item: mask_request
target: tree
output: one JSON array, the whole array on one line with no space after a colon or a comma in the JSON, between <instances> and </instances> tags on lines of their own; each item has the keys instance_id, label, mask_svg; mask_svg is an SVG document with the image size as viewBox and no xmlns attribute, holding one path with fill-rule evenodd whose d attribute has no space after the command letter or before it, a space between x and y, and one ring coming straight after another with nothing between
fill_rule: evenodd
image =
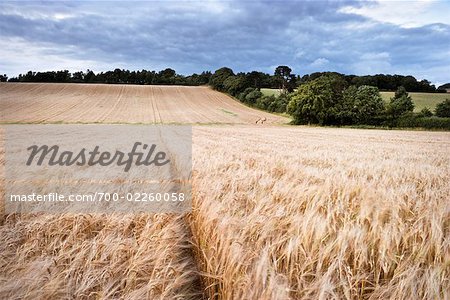
<instances>
[{"instance_id":1,"label":"tree","mask_svg":"<svg viewBox=\"0 0 450 300\"><path fill-rule=\"evenodd\" d=\"M290 82L295 81L295 75L291 74L292 70L292 69L287 66L278 66L275 70L274 74L277 79L278 79L280 88L284 93L288 93L288 92L293 90L293 89L292 85L289 85Z\"/></svg>"},{"instance_id":2,"label":"tree","mask_svg":"<svg viewBox=\"0 0 450 300\"><path fill-rule=\"evenodd\" d=\"M156 74L155 75L157 76L151 76L153 77L152 79L153 83L158 84L175 84L176 82L176 71L170 68L166 68L166 69L160 71Z\"/></svg>"},{"instance_id":3,"label":"tree","mask_svg":"<svg viewBox=\"0 0 450 300\"><path fill-rule=\"evenodd\" d=\"M273 102L269 108L270 112L284 113L286 112L287 106L290 100L290 94L281 94L277 97L275 97L275 101Z\"/></svg>"},{"instance_id":4,"label":"tree","mask_svg":"<svg viewBox=\"0 0 450 300\"><path fill-rule=\"evenodd\" d=\"M166 69L160 71L159 74L161 77L170 78L175 76L176 75L176 71L170 68L166 68Z\"/></svg>"},{"instance_id":5,"label":"tree","mask_svg":"<svg viewBox=\"0 0 450 300\"><path fill-rule=\"evenodd\" d=\"M84 77L84 73L81 71L77 71L79 72L74 72L72 76L72 81L79 82L83 82Z\"/></svg>"},{"instance_id":6,"label":"tree","mask_svg":"<svg viewBox=\"0 0 450 300\"><path fill-rule=\"evenodd\" d=\"M251 87L247 88L236 97L242 102L245 102L245 99L248 94L256 90L257 90L257 89Z\"/></svg>"},{"instance_id":7,"label":"tree","mask_svg":"<svg viewBox=\"0 0 450 300\"><path fill-rule=\"evenodd\" d=\"M208 84L209 81L212 74L210 71L204 71L199 75L197 84L201 85Z\"/></svg>"},{"instance_id":8,"label":"tree","mask_svg":"<svg viewBox=\"0 0 450 300\"><path fill-rule=\"evenodd\" d=\"M333 75L328 75L326 76L322 76L314 80L301 85L296 92L293 93L288 105L287 110L293 117L296 124L314 123L322 125L326 125L339 124L337 111L341 102L343 97L342 92L347 87L347 83L342 77Z\"/></svg>"},{"instance_id":9,"label":"tree","mask_svg":"<svg viewBox=\"0 0 450 300\"><path fill-rule=\"evenodd\" d=\"M247 77L249 82L253 88L258 88L267 87L269 86L269 82L270 75L261 72L253 71L249 73L247 73Z\"/></svg>"},{"instance_id":10,"label":"tree","mask_svg":"<svg viewBox=\"0 0 450 300\"><path fill-rule=\"evenodd\" d=\"M377 78L373 76L357 76L353 78L352 79L351 83L354 85L359 86L365 85L372 86L378 86Z\"/></svg>"},{"instance_id":11,"label":"tree","mask_svg":"<svg viewBox=\"0 0 450 300\"><path fill-rule=\"evenodd\" d=\"M95 81L95 77L96 77L95 73L91 70L87 69L86 73L84 77L84 81L88 83L93 82Z\"/></svg>"},{"instance_id":12,"label":"tree","mask_svg":"<svg viewBox=\"0 0 450 300\"><path fill-rule=\"evenodd\" d=\"M352 85L343 92L343 99L341 105L338 105L337 114L342 124L374 124L379 116L381 116L384 110L384 103L377 87L363 85L358 87Z\"/></svg>"},{"instance_id":13,"label":"tree","mask_svg":"<svg viewBox=\"0 0 450 300\"><path fill-rule=\"evenodd\" d=\"M412 112L414 109L414 105L411 98L406 90L403 86L400 86L395 93L394 97L392 98L391 99L387 109L388 115L393 119L391 120L395 120L402 115L408 112Z\"/></svg>"},{"instance_id":14,"label":"tree","mask_svg":"<svg viewBox=\"0 0 450 300\"><path fill-rule=\"evenodd\" d=\"M222 67L214 72L215 73L211 75L209 84L215 89L221 91L226 91L225 87L224 86L224 82L228 77L233 76L234 76L232 69L226 67Z\"/></svg>"},{"instance_id":15,"label":"tree","mask_svg":"<svg viewBox=\"0 0 450 300\"><path fill-rule=\"evenodd\" d=\"M270 96L265 95L257 99L255 106L260 109L261 109L273 112L273 104L276 100L276 98L274 95L270 95Z\"/></svg>"},{"instance_id":16,"label":"tree","mask_svg":"<svg viewBox=\"0 0 450 300\"><path fill-rule=\"evenodd\" d=\"M450 118L450 99L446 99L446 100L436 105L435 112L436 116Z\"/></svg>"},{"instance_id":17,"label":"tree","mask_svg":"<svg viewBox=\"0 0 450 300\"><path fill-rule=\"evenodd\" d=\"M449 91L450 87L450 83L445 83L447 84L444 84L438 87L437 90L438 92L442 93L446 93L448 89Z\"/></svg>"},{"instance_id":18,"label":"tree","mask_svg":"<svg viewBox=\"0 0 450 300\"><path fill-rule=\"evenodd\" d=\"M255 89L252 89L254 90L250 92L245 96L244 101L244 102L248 104L253 105L257 102L257 100L261 98L263 95L259 90Z\"/></svg>"},{"instance_id":19,"label":"tree","mask_svg":"<svg viewBox=\"0 0 450 300\"><path fill-rule=\"evenodd\" d=\"M412 76L405 76L401 81L401 87L408 91L418 91L417 86L417 79Z\"/></svg>"},{"instance_id":20,"label":"tree","mask_svg":"<svg viewBox=\"0 0 450 300\"><path fill-rule=\"evenodd\" d=\"M246 89L249 85L248 81L245 75L241 74L240 75L232 76L227 77L223 83L224 90L230 94L234 96L238 95Z\"/></svg>"},{"instance_id":21,"label":"tree","mask_svg":"<svg viewBox=\"0 0 450 300\"><path fill-rule=\"evenodd\" d=\"M0 76L0 82L6 82L8 80L8 76L5 74L1 75Z\"/></svg>"}]
</instances>

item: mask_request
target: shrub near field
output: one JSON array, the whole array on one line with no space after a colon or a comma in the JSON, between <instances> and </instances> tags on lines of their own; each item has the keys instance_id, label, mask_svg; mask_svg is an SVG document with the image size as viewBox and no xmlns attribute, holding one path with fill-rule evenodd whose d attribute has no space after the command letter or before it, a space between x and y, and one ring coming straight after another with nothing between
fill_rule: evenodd
<instances>
[{"instance_id":1,"label":"shrub near field","mask_svg":"<svg viewBox=\"0 0 450 300\"><path fill-rule=\"evenodd\" d=\"M427 107L433 111L437 104L443 101L447 98L450 98L449 94L437 93L419 93L411 92L410 95L411 96L415 106L414 111L419 113L423 108ZM274 95L276 96L280 94L280 89L274 89L264 88L260 91L265 95ZM392 97L393 97L395 92L380 92L383 99L387 104Z\"/></svg>"}]
</instances>

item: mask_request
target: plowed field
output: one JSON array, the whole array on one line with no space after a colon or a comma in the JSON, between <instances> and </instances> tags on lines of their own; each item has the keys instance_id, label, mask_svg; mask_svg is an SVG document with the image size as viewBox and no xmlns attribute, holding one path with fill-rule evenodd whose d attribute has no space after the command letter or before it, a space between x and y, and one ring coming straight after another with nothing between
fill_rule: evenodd
<instances>
[{"instance_id":1,"label":"plowed field","mask_svg":"<svg viewBox=\"0 0 450 300\"><path fill-rule=\"evenodd\" d=\"M142 123L146 124L157 123L197 123L208 124L213 123L246 124L254 123L260 118L266 118L266 124L281 123L287 123L289 119L253 109L241 104L225 94L214 91L207 87L120 85L86 84L23 83L6 83L0 85L0 123Z\"/></svg>"}]
</instances>

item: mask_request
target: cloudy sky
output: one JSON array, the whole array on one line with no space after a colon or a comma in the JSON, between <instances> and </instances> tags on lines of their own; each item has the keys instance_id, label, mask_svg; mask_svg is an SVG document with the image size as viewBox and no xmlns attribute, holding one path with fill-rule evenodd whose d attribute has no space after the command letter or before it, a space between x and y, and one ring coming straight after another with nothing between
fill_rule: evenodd
<instances>
[{"instance_id":1,"label":"cloudy sky","mask_svg":"<svg viewBox=\"0 0 450 300\"><path fill-rule=\"evenodd\" d=\"M61 1L55 2L33 1L0 1L0 73L6 73L11 77L30 70L36 71L67 69L71 71L91 69L95 71L104 71L116 68L139 69L162 69L168 67L174 68L178 73L187 74L228 66L237 71L257 70L272 73L275 67L282 64L291 66L298 75L319 71L336 71L349 74L366 74L387 73L410 74L420 79L426 78L436 84L450 82L450 1L265 1L246 0L224 1L199 1Z\"/></svg>"}]
</instances>

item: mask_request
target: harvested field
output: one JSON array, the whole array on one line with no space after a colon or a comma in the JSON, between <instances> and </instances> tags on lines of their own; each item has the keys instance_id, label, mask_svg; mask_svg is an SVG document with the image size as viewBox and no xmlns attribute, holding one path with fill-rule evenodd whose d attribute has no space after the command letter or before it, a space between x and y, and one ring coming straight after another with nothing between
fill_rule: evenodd
<instances>
[{"instance_id":1,"label":"harvested field","mask_svg":"<svg viewBox=\"0 0 450 300\"><path fill-rule=\"evenodd\" d=\"M205 123L251 124L263 116L267 119L266 124L281 123L287 123L289 119L271 114L244 106L230 97L206 87L166 86L116 85L94 84L21 83L1 83L0 88L0 123L141 123L145 124L160 123Z\"/></svg>"}]
</instances>

